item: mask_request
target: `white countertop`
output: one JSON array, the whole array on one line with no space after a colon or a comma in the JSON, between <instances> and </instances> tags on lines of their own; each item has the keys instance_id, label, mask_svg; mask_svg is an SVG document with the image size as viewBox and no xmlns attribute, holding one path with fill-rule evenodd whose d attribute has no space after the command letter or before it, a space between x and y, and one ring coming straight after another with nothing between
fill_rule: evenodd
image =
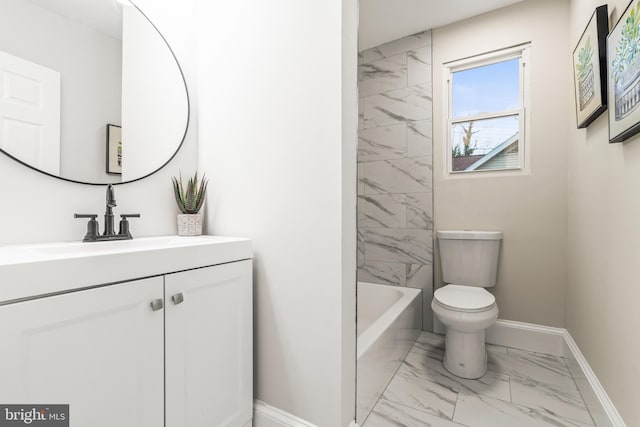
<instances>
[{"instance_id":1,"label":"white countertop","mask_svg":"<svg viewBox=\"0 0 640 427\"><path fill-rule=\"evenodd\" d=\"M252 258L252 244L250 239L243 238L212 236L202 236L186 237L174 235L105 242L69 242L8 246L0 247L0 303L13 300L124 281Z\"/></svg>"}]
</instances>

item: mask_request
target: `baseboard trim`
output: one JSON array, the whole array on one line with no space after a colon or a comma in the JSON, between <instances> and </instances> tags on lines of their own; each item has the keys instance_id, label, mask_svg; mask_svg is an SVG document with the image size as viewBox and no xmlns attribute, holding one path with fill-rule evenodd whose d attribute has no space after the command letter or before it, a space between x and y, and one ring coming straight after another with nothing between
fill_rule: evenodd
<instances>
[{"instance_id":1,"label":"baseboard trim","mask_svg":"<svg viewBox=\"0 0 640 427\"><path fill-rule=\"evenodd\" d=\"M576 380L576 384L585 401L592 416L598 427L626 427L625 423L574 340L566 329L506 320L498 319L495 325L486 331L485 339L487 343L540 353L548 354L566 358L568 366Z\"/></svg>"},{"instance_id":2,"label":"baseboard trim","mask_svg":"<svg viewBox=\"0 0 640 427\"><path fill-rule=\"evenodd\" d=\"M254 398L254 410L253 427L317 427L317 426L278 408L271 406L260 400ZM347 427L359 427L359 426L354 419Z\"/></svg>"},{"instance_id":3,"label":"baseboard trim","mask_svg":"<svg viewBox=\"0 0 640 427\"><path fill-rule=\"evenodd\" d=\"M254 412L253 427L318 427L313 424L280 409L267 404L255 398L254 403Z\"/></svg>"},{"instance_id":4,"label":"baseboard trim","mask_svg":"<svg viewBox=\"0 0 640 427\"><path fill-rule=\"evenodd\" d=\"M571 372L576 379L576 383L585 400L597 426L616 427L626 427L626 424L619 413L581 351L569 332L565 328L564 335L566 359L572 358L576 363L581 372ZM576 369L569 364L569 370Z\"/></svg>"},{"instance_id":5,"label":"baseboard trim","mask_svg":"<svg viewBox=\"0 0 640 427\"><path fill-rule=\"evenodd\" d=\"M498 319L495 324L486 331L485 339L487 343L547 354L564 357L564 335L565 329L527 323Z\"/></svg>"}]
</instances>

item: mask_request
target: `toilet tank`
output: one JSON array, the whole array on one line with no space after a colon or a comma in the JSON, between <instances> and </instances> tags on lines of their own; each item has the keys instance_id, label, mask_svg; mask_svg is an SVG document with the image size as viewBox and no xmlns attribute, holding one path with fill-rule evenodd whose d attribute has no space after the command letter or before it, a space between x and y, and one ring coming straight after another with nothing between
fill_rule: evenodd
<instances>
[{"instance_id":1,"label":"toilet tank","mask_svg":"<svg viewBox=\"0 0 640 427\"><path fill-rule=\"evenodd\" d=\"M444 283L451 284L484 287L495 287L496 280L500 242L502 238L502 233L498 231L436 231L440 250L440 257Z\"/></svg>"}]
</instances>

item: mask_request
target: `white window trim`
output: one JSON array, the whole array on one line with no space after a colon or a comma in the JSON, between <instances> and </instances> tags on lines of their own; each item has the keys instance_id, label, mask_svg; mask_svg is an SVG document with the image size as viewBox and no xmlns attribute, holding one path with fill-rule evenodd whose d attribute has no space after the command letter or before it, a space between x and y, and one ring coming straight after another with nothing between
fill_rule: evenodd
<instances>
[{"instance_id":1,"label":"white window trim","mask_svg":"<svg viewBox=\"0 0 640 427\"><path fill-rule=\"evenodd\" d=\"M444 169L445 179L452 179L485 177L530 175L530 139L529 135L530 121L530 42L454 61L443 63L443 84L444 102L443 109L445 113L443 126L446 144L444 164L447 165ZM519 114L520 118L519 123L519 168L487 170L462 171L452 172L452 141L451 126L457 122L498 117ZM507 111L469 116L463 118L451 119L452 113L452 89L450 84L452 73L507 60L520 57L520 65L519 69L521 108Z\"/></svg>"}]
</instances>

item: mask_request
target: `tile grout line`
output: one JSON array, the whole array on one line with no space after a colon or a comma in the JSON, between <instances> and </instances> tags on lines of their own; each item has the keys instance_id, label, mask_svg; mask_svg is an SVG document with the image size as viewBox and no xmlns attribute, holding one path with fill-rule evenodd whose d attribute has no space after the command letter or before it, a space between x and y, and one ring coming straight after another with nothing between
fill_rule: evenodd
<instances>
[{"instance_id":1,"label":"tile grout line","mask_svg":"<svg viewBox=\"0 0 640 427\"><path fill-rule=\"evenodd\" d=\"M456 396L456 401L454 405L454 409L451 416L451 421L454 422L455 414L457 409L461 391L459 389Z\"/></svg>"}]
</instances>

